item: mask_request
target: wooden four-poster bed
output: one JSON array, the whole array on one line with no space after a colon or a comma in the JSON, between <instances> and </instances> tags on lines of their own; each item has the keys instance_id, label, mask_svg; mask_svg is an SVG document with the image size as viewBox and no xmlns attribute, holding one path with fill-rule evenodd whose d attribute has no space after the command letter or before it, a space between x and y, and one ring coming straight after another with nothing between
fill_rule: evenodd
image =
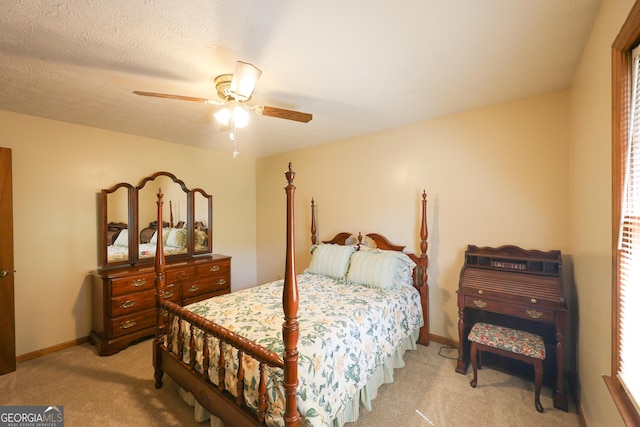
<instances>
[{"instance_id":1,"label":"wooden four-poster bed","mask_svg":"<svg viewBox=\"0 0 640 427\"><path fill-rule=\"evenodd\" d=\"M286 258L284 279L183 307L164 299L165 263L160 227L155 260L157 320L153 351L155 386L160 389L165 372L181 387L183 395L190 397L227 427L246 426L338 426L357 418L362 393L373 399L379 384L392 380L393 368L403 366L402 355L406 349L415 349L415 343L429 345L428 303L426 193L422 194L422 211L419 256L403 253L404 246L393 245L382 235L375 233L366 235L377 247L369 248L363 244L361 234L356 245L346 245L351 233L340 233L332 239L316 245L315 208L312 200L312 260L309 268L299 275L295 272L294 219L294 173L290 164L286 175ZM162 190L158 194L158 224L162 224Z\"/></svg>"}]
</instances>

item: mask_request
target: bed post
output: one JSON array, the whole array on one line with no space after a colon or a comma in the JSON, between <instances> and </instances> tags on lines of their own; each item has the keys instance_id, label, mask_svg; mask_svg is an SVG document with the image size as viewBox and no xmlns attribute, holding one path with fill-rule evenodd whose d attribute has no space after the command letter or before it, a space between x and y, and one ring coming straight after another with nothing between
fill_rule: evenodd
<instances>
[{"instance_id":1,"label":"bed post","mask_svg":"<svg viewBox=\"0 0 640 427\"><path fill-rule=\"evenodd\" d=\"M427 242L428 234L426 209L427 205L427 195L425 190L423 190L422 197L422 208L421 229L420 233L421 241L420 246L421 252L419 261L421 277L419 290L421 298L422 308L424 315L424 326L421 328L418 342L423 345L429 345L430 341L429 332L429 291L427 270L429 262L427 254L428 244Z\"/></svg>"},{"instance_id":2,"label":"bed post","mask_svg":"<svg viewBox=\"0 0 640 427\"><path fill-rule=\"evenodd\" d=\"M317 240L316 229L315 207L315 202L313 198L312 197L311 204L311 241L312 245L315 245Z\"/></svg>"},{"instance_id":3,"label":"bed post","mask_svg":"<svg viewBox=\"0 0 640 427\"><path fill-rule=\"evenodd\" d=\"M154 343L153 348L153 357L155 385L157 389L162 387L162 382L163 372L161 368L161 360L162 354L159 347L163 344L164 326L164 319L161 313L160 304L164 297L164 291L166 283L165 268L165 260L163 246L163 220L162 216L163 200L163 194L160 188L157 194L157 238L155 257L155 281L156 313L156 326Z\"/></svg>"},{"instance_id":4,"label":"bed post","mask_svg":"<svg viewBox=\"0 0 640 427\"><path fill-rule=\"evenodd\" d=\"M296 403L296 394L298 382L298 355L297 346L299 330L297 316L299 302L298 297L298 288L295 266L294 206L294 196L295 188L293 181L295 174L289 162L288 170L285 174L288 184L285 188L287 199L286 220L287 224L286 261L284 280L283 300L284 318L283 329L284 353L283 357L284 363L284 385L286 402L285 406L284 419L286 427L297 427L299 418Z\"/></svg>"}]
</instances>

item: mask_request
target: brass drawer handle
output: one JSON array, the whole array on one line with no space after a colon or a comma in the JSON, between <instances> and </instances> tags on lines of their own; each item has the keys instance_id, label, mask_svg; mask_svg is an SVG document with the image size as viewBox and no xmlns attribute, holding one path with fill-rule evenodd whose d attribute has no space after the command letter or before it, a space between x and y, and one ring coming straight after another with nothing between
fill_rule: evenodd
<instances>
[{"instance_id":1,"label":"brass drawer handle","mask_svg":"<svg viewBox=\"0 0 640 427\"><path fill-rule=\"evenodd\" d=\"M170 298L174 296L174 292L172 291L165 291L164 296L166 298Z\"/></svg>"},{"instance_id":2,"label":"brass drawer handle","mask_svg":"<svg viewBox=\"0 0 640 427\"><path fill-rule=\"evenodd\" d=\"M188 288L189 293L190 292L195 292L199 290L199 286L197 285L193 285Z\"/></svg>"},{"instance_id":3,"label":"brass drawer handle","mask_svg":"<svg viewBox=\"0 0 640 427\"><path fill-rule=\"evenodd\" d=\"M126 309L133 307L136 303L135 301L131 300L125 300L127 301L123 301L120 305L121 308Z\"/></svg>"},{"instance_id":4,"label":"brass drawer handle","mask_svg":"<svg viewBox=\"0 0 640 427\"><path fill-rule=\"evenodd\" d=\"M209 269L211 272L215 272L220 270L220 266L218 265L214 265L209 268Z\"/></svg>"},{"instance_id":5,"label":"brass drawer handle","mask_svg":"<svg viewBox=\"0 0 640 427\"><path fill-rule=\"evenodd\" d=\"M480 300L474 300L474 305L475 305L479 308L483 308L487 306L488 303L484 301Z\"/></svg>"},{"instance_id":6,"label":"brass drawer handle","mask_svg":"<svg viewBox=\"0 0 640 427\"><path fill-rule=\"evenodd\" d=\"M530 302L533 304L536 304L537 302L538 301L534 298L531 298Z\"/></svg>"},{"instance_id":7,"label":"brass drawer handle","mask_svg":"<svg viewBox=\"0 0 640 427\"><path fill-rule=\"evenodd\" d=\"M481 290L478 290L478 294L481 295L485 294L484 293L483 290L479 289Z\"/></svg>"},{"instance_id":8,"label":"brass drawer handle","mask_svg":"<svg viewBox=\"0 0 640 427\"><path fill-rule=\"evenodd\" d=\"M126 321L121 323L120 325L121 329L128 329L136 325L136 321L134 320L128 320Z\"/></svg>"},{"instance_id":9,"label":"brass drawer handle","mask_svg":"<svg viewBox=\"0 0 640 427\"><path fill-rule=\"evenodd\" d=\"M226 284L226 280L221 278L222 279L218 279L216 283L218 286L222 286L222 285Z\"/></svg>"},{"instance_id":10,"label":"brass drawer handle","mask_svg":"<svg viewBox=\"0 0 640 427\"><path fill-rule=\"evenodd\" d=\"M534 319L538 319L542 317L544 313L537 311L533 309L527 309L526 311L529 316Z\"/></svg>"},{"instance_id":11,"label":"brass drawer handle","mask_svg":"<svg viewBox=\"0 0 640 427\"><path fill-rule=\"evenodd\" d=\"M139 287L144 285L148 282L147 281L146 279L137 279L133 281L132 284L133 287Z\"/></svg>"}]
</instances>

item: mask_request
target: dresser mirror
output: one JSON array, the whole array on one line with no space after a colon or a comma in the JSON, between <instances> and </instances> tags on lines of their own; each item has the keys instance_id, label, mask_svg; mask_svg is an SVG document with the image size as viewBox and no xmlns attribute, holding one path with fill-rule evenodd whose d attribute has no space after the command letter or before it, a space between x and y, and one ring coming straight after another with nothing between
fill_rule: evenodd
<instances>
[{"instance_id":1,"label":"dresser mirror","mask_svg":"<svg viewBox=\"0 0 640 427\"><path fill-rule=\"evenodd\" d=\"M129 234L130 225L132 222L133 214L132 197L134 189L132 185L125 183L121 183L102 191L99 198L99 202L103 207L101 214L101 227L99 230L102 234L102 239L99 239L101 247L106 249L103 256L101 251L99 251L104 265L108 262L114 265L128 264L132 256L131 249L133 236Z\"/></svg>"},{"instance_id":2,"label":"dresser mirror","mask_svg":"<svg viewBox=\"0 0 640 427\"><path fill-rule=\"evenodd\" d=\"M194 229L194 253L198 254L205 253L212 253L211 241L212 242L211 228L210 224L212 223L212 197L200 189L194 189L192 193L193 197Z\"/></svg>"},{"instance_id":3,"label":"dresser mirror","mask_svg":"<svg viewBox=\"0 0 640 427\"><path fill-rule=\"evenodd\" d=\"M211 222L212 218L212 197L200 188L190 190L183 181L168 172L158 172L141 180L138 186L125 183L119 183L108 189L102 190L98 197L100 217L99 232L99 263L102 268L124 265L134 265L154 262L157 231L157 193L161 190L163 194L163 218L168 219L163 225L163 245L165 256L170 260L190 257L199 254L207 254L212 252Z\"/></svg>"},{"instance_id":4,"label":"dresser mirror","mask_svg":"<svg viewBox=\"0 0 640 427\"><path fill-rule=\"evenodd\" d=\"M162 189L163 197L163 218L170 220L164 223L163 234L163 239L165 256L187 254L187 209L188 191L177 178L167 173L160 172L144 180L137 189L138 199L138 255L138 259L154 258L155 254L157 225L157 192Z\"/></svg>"}]
</instances>

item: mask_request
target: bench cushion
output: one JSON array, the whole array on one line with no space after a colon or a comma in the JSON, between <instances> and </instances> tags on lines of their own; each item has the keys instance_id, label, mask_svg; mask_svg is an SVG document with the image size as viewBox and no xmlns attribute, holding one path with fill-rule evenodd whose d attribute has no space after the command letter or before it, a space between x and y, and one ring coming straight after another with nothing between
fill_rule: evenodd
<instances>
[{"instance_id":1,"label":"bench cushion","mask_svg":"<svg viewBox=\"0 0 640 427\"><path fill-rule=\"evenodd\" d=\"M469 341L478 343L483 345L534 358L541 359L545 359L546 355L545 347L543 339L539 335L515 329L479 322L474 325L468 336Z\"/></svg>"}]
</instances>

